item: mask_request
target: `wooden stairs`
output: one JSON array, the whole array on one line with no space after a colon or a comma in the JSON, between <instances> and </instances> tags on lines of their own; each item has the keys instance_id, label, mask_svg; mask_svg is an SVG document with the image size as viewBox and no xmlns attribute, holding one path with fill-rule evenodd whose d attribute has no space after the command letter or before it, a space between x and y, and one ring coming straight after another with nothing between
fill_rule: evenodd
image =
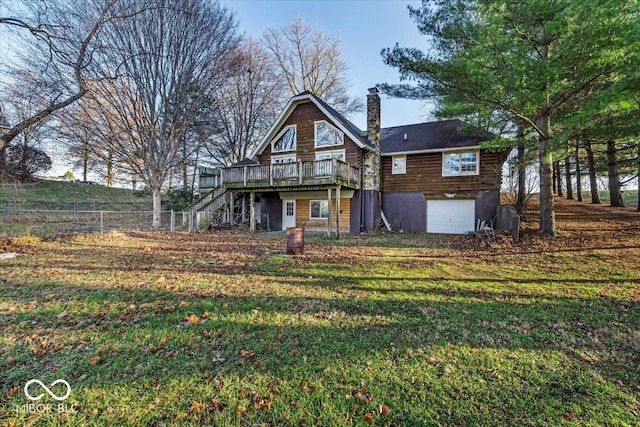
<instances>
[{"instance_id":1,"label":"wooden stairs","mask_svg":"<svg viewBox=\"0 0 640 427\"><path fill-rule=\"evenodd\" d=\"M206 193L183 211L183 216L184 226L186 227L188 222L188 231L193 231L205 228L214 223L220 221L225 222L229 222L229 210L225 208L229 205L230 193L223 187L216 187Z\"/></svg>"}]
</instances>

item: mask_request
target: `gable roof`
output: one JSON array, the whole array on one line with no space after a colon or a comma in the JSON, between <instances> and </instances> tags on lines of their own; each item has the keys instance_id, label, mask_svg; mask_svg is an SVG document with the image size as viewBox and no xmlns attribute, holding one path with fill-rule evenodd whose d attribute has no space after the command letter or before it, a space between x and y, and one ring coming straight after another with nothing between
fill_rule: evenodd
<instances>
[{"instance_id":1,"label":"gable roof","mask_svg":"<svg viewBox=\"0 0 640 427\"><path fill-rule=\"evenodd\" d=\"M464 126L463 122L457 119L392 127L381 129L381 150L383 155L402 153L438 151L469 147L478 147L481 142L491 140L494 136L481 130L473 134L460 132L460 127Z\"/></svg>"},{"instance_id":2,"label":"gable roof","mask_svg":"<svg viewBox=\"0 0 640 427\"><path fill-rule=\"evenodd\" d=\"M327 104L309 91L305 91L290 98L286 105L274 123L261 142L250 156L250 158L254 158L263 151L276 135L276 133L281 127L297 105L309 101L316 105L332 123L336 127L342 131L360 147L371 149L372 147L368 142L363 132L341 114Z\"/></svg>"},{"instance_id":3,"label":"gable roof","mask_svg":"<svg viewBox=\"0 0 640 427\"><path fill-rule=\"evenodd\" d=\"M347 119L341 114L334 109L321 99L317 97L310 92L306 91L302 94L308 94L315 98L318 103L323 106L326 110L330 112L333 118L339 122L346 128L354 135L358 137L360 141L363 145L368 145L371 149L375 146L370 142L367 137L367 132L360 130L357 126Z\"/></svg>"}]
</instances>

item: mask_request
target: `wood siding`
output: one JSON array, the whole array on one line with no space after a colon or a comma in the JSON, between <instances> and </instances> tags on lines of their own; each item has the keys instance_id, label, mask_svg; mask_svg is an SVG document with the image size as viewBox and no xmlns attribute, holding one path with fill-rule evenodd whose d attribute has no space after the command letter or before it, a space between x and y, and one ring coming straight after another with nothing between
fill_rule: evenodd
<instances>
[{"instance_id":1,"label":"wood siding","mask_svg":"<svg viewBox=\"0 0 640 427\"><path fill-rule=\"evenodd\" d=\"M494 191L500 189L501 179L501 167L505 157L505 153L496 153L480 150L480 170L478 175L447 177L442 177L442 166L443 156L442 152L422 154L406 154L406 174L392 174L392 156L383 156L382 161L383 178L382 183L383 193L408 192L422 192L427 199L445 199L444 193L456 193L456 198L476 198L479 192L489 190Z\"/></svg>"},{"instance_id":2,"label":"wood siding","mask_svg":"<svg viewBox=\"0 0 640 427\"><path fill-rule=\"evenodd\" d=\"M305 228L314 231L327 231L327 219L310 219L310 200L302 199L298 199L296 202L296 226ZM341 212L340 217L340 231L346 233L350 233L350 218L351 208L350 210L351 199L341 198L340 205ZM332 219L333 229L335 232L336 224L335 214L336 210L335 199L335 193L332 202Z\"/></svg>"},{"instance_id":3,"label":"wood siding","mask_svg":"<svg viewBox=\"0 0 640 427\"><path fill-rule=\"evenodd\" d=\"M345 149L346 162L355 166L360 167L360 160L362 157L361 148L345 134L343 145L319 148L314 148L315 135L314 122L324 120L335 126L333 122L317 108L317 106L310 101L298 104L286 120L281 128L275 134L277 135L284 127L296 124L296 129L297 147L295 151L273 153L273 156L297 154L297 161L315 161L316 152L340 150ZM270 164L271 158L271 144L270 142L259 156L259 162L262 164Z\"/></svg>"}]
</instances>

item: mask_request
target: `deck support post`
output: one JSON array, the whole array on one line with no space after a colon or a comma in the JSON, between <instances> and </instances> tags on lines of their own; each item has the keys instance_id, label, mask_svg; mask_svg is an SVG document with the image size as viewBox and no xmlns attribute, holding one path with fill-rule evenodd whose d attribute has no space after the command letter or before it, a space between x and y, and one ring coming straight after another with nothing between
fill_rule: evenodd
<instances>
[{"instance_id":1,"label":"deck support post","mask_svg":"<svg viewBox=\"0 0 640 427\"><path fill-rule=\"evenodd\" d=\"M242 193L242 199L241 216L242 214L241 220L241 224L243 223L246 217L246 193Z\"/></svg>"},{"instance_id":2,"label":"deck support post","mask_svg":"<svg viewBox=\"0 0 640 427\"><path fill-rule=\"evenodd\" d=\"M336 237L339 238L340 236L340 209L341 211L340 202L340 193L341 187L339 184L336 188Z\"/></svg>"},{"instance_id":3,"label":"deck support post","mask_svg":"<svg viewBox=\"0 0 640 427\"><path fill-rule=\"evenodd\" d=\"M327 198L328 202L328 209L327 228L327 236L331 238L332 232L332 190L330 187L328 190L328 194Z\"/></svg>"},{"instance_id":4,"label":"deck support post","mask_svg":"<svg viewBox=\"0 0 640 427\"><path fill-rule=\"evenodd\" d=\"M302 161L299 161L298 166L299 181L299 185L302 185L303 183L303 165Z\"/></svg>"},{"instance_id":5,"label":"deck support post","mask_svg":"<svg viewBox=\"0 0 640 427\"><path fill-rule=\"evenodd\" d=\"M255 201L254 203L255 197L255 193L256 192L252 191L248 194L250 194L250 223L249 228L251 233L255 233Z\"/></svg>"}]
</instances>

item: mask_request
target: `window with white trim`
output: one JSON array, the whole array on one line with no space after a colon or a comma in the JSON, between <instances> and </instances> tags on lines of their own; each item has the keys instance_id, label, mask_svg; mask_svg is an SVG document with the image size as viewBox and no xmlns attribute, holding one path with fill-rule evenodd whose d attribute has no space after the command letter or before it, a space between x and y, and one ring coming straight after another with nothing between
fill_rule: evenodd
<instances>
[{"instance_id":1,"label":"window with white trim","mask_svg":"<svg viewBox=\"0 0 640 427\"><path fill-rule=\"evenodd\" d=\"M289 155L271 156L271 164L278 164L295 163L297 158L296 154L293 154Z\"/></svg>"},{"instance_id":2,"label":"window with white trim","mask_svg":"<svg viewBox=\"0 0 640 427\"><path fill-rule=\"evenodd\" d=\"M314 122L315 134L315 148L343 145L344 141L344 133L337 129L326 121L318 121Z\"/></svg>"},{"instance_id":3,"label":"window with white trim","mask_svg":"<svg viewBox=\"0 0 640 427\"><path fill-rule=\"evenodd\" d=\"M406 174L406 155L395 155L397 156L392 156L392 174Z\"/></svg>"},{"instance_id":4,"label":"window with white trim","mask_svg":"<svg viewBox=\"0 0 640 427\"><path fill-rule=\"evenodd\" d=\"M476 149L476 151L447 153L443 153L443 176L479 175L479 153Z\"/></svg>"},{"instance_id":5,"label":"window with white trim","mask_svg":"<svg viewBox=\"0 0 640 427\"><path fill-rule=\"evenodd\" d=\"M317 151L315 154L315 160L321 160L334 159L334 158L344 162L345 160L345 151L343 148L343 150L321 151Z\"/></svg>"},{"instance_id":6,"label":"window with white trim","mask_svg":"<svg viewBox=\"0 0 640 427\"><path fill-rule=\"evenodd\" d=\"M329 205L328 200L310 200L310 219L328 219L329 213Z\"/></svg>"},{"instance_id":7,"label":"window with white trim","mask_svg":"<svg viewBox=\"0 0 640 427\"><path fill-rule=\"evenodd\" d=\"M292 125L284 128L274 139L272 143L272 152L281 152L292 151L296 149L296 125Z\"/></svg>"}]
</instances>

